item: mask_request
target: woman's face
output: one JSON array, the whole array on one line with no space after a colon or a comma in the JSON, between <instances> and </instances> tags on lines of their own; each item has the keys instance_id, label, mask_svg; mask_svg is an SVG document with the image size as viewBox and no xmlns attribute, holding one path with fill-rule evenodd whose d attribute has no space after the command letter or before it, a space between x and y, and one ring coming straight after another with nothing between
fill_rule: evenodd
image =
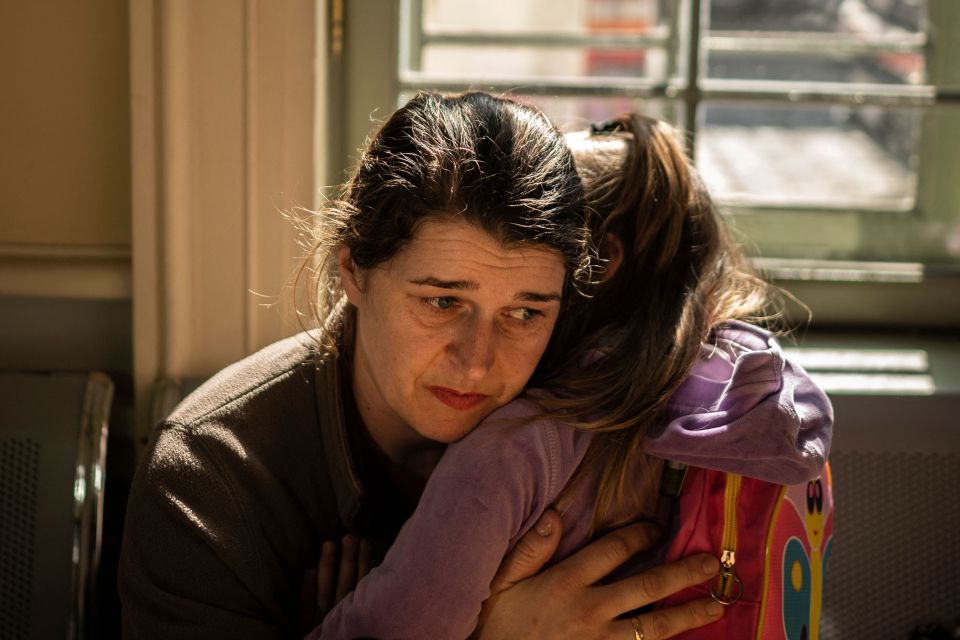
<instances>
[{"instance_id":1,"label":"woman's face","mask_svg":"<svg viewBox=\"0 0 960 640\"><path fill-rule=\"evenodd\" d=\"M491 411L513 399L528 381L548 342L558 315L566 271L560 252L543 246L503 247L483 230L462 220L435 217L420 224L412 240L386 262L371 269L358 269L352 262L348 249L341 249L340 268L345 292L356 309L353 384L358 407L369 431L386 453L397 460L407 451L429 441L447 443L463 437Z\"/></svg>"}]
</instances>

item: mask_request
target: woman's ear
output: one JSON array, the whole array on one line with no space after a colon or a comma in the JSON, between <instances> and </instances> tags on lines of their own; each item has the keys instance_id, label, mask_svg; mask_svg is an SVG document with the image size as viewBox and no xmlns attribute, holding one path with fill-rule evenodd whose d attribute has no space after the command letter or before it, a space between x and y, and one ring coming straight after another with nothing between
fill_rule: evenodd
<instances>
[{"instance_id":1,"label":"woman's ear","mask_svg":"<svg viewBox=\"0 0 960 640\"><path fill-rule=\"evenodd\" d=\"M338 266L341 283L348 300L354 307L359 306L362 297L363 289L363 281L361 271L352 258L351 250L347 247L340 247L338 251Z\"/></svg>"},{"instance_id":2,"label":"woman's ear","mask_svg":"<svg viewBox=\"0 0 960 640\"><path fill-rule=\"evenodd\" d=\"M599 251L599 256L604 265L605 269L600 278L600 283L605 283L612 279L622 264L624 251L620 238L611 232L606 232L600 242Z\"/></svg>"}]
</instances>

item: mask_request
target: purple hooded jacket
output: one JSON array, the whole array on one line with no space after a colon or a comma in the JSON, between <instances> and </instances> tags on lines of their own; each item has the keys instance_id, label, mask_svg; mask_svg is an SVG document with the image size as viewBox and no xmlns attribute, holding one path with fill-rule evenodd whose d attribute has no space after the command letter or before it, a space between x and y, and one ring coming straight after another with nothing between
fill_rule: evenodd
<instances>
[{"instance_id":1,"label":"purple hooded jacket","mask_svg":"<svg viewBox=\"0 0 960 640\"><path fill-rule=\"evenodd\" d=\"M593 436L552 419L525 419L539 412L530 400L516 400L495 412L463 439L449 446L429 480L414 515L405 524L381 565L372 570L308 637L329 640L363 637L386 638L468 638L502 559L557 498L581 462ZM800 367L785 360L779 344L768 332L748 324L733 321L716 332L715 344L704 345L691 373L669 401L664 418L645 443L648 455L784 484L805 482L819 476L830 448L833 414L829 399ZM563 535L553 563L567 556L588 542L597 479L575 484L563 515Z\"/></svg>"}]
</instances>

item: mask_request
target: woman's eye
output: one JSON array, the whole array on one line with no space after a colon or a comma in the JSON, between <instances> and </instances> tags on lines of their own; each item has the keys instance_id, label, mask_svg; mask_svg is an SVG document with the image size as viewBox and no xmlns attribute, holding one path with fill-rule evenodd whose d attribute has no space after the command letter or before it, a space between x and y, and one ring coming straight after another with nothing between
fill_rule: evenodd
<instances>
[{"instance_id":1,"label":"woman's eye","mask_svg":"<svg viewBox=\"0 0 960 640\"><path fill-rule=\"evenodd\" d=\"M449 296L440 296L438 297L431 297L422 299L424 302L431 307L438 310L445 310L453 308L456 304L456 298Z\"/></svg>"},{"instance_id":2,"label":"woman's eye","mask_svg":"<svg viewBox=\"0 0 960 640\"><path fill-rule=\"evenodd\" d=\"M544 315L541 311L529 308L517 308L507 312L507 315L512 319L523 322L528 322L534 319L535 317Z\"/></svg>"}]
</instances>

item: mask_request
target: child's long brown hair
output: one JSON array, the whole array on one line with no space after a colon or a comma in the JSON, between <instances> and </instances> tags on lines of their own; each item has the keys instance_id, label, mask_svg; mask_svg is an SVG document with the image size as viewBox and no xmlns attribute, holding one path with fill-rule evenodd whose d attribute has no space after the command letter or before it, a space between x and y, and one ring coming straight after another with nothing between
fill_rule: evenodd
<instances>
[{"instance_id":1,"label":"child's long brown hair","mask_svg":"<svg viewBox=\"0 0 960 640\"><path fill-rule=\"evenodd\" d=\"M606 123L595 136L625 139L626 152L615 156L588 144L585 151L573 148L589 205L596 217L595 241L600 244L608 232L619 238L623 246L623 262L607 281L595 288L592 299L575 304L561 320L536 382L554 394L540 400L547 413L583 429L598 432L573 482L579 482L587 470L602 466L593 520L594 530L617 523L607 521L614 507L624 501L630 470L642 457L644 437L656 422L666 402L688 374L712 328L729 319L770 320L771 301L778 299L773 289L754 274L738 246L730 238L725 225L671 127L662 122L632 113ZM650 473L644 487L630 487L634 496L649 490L656 479ZM592 349L601 349L606 355L591 362L584 356Z\"/></svg>"}]
</instances>

